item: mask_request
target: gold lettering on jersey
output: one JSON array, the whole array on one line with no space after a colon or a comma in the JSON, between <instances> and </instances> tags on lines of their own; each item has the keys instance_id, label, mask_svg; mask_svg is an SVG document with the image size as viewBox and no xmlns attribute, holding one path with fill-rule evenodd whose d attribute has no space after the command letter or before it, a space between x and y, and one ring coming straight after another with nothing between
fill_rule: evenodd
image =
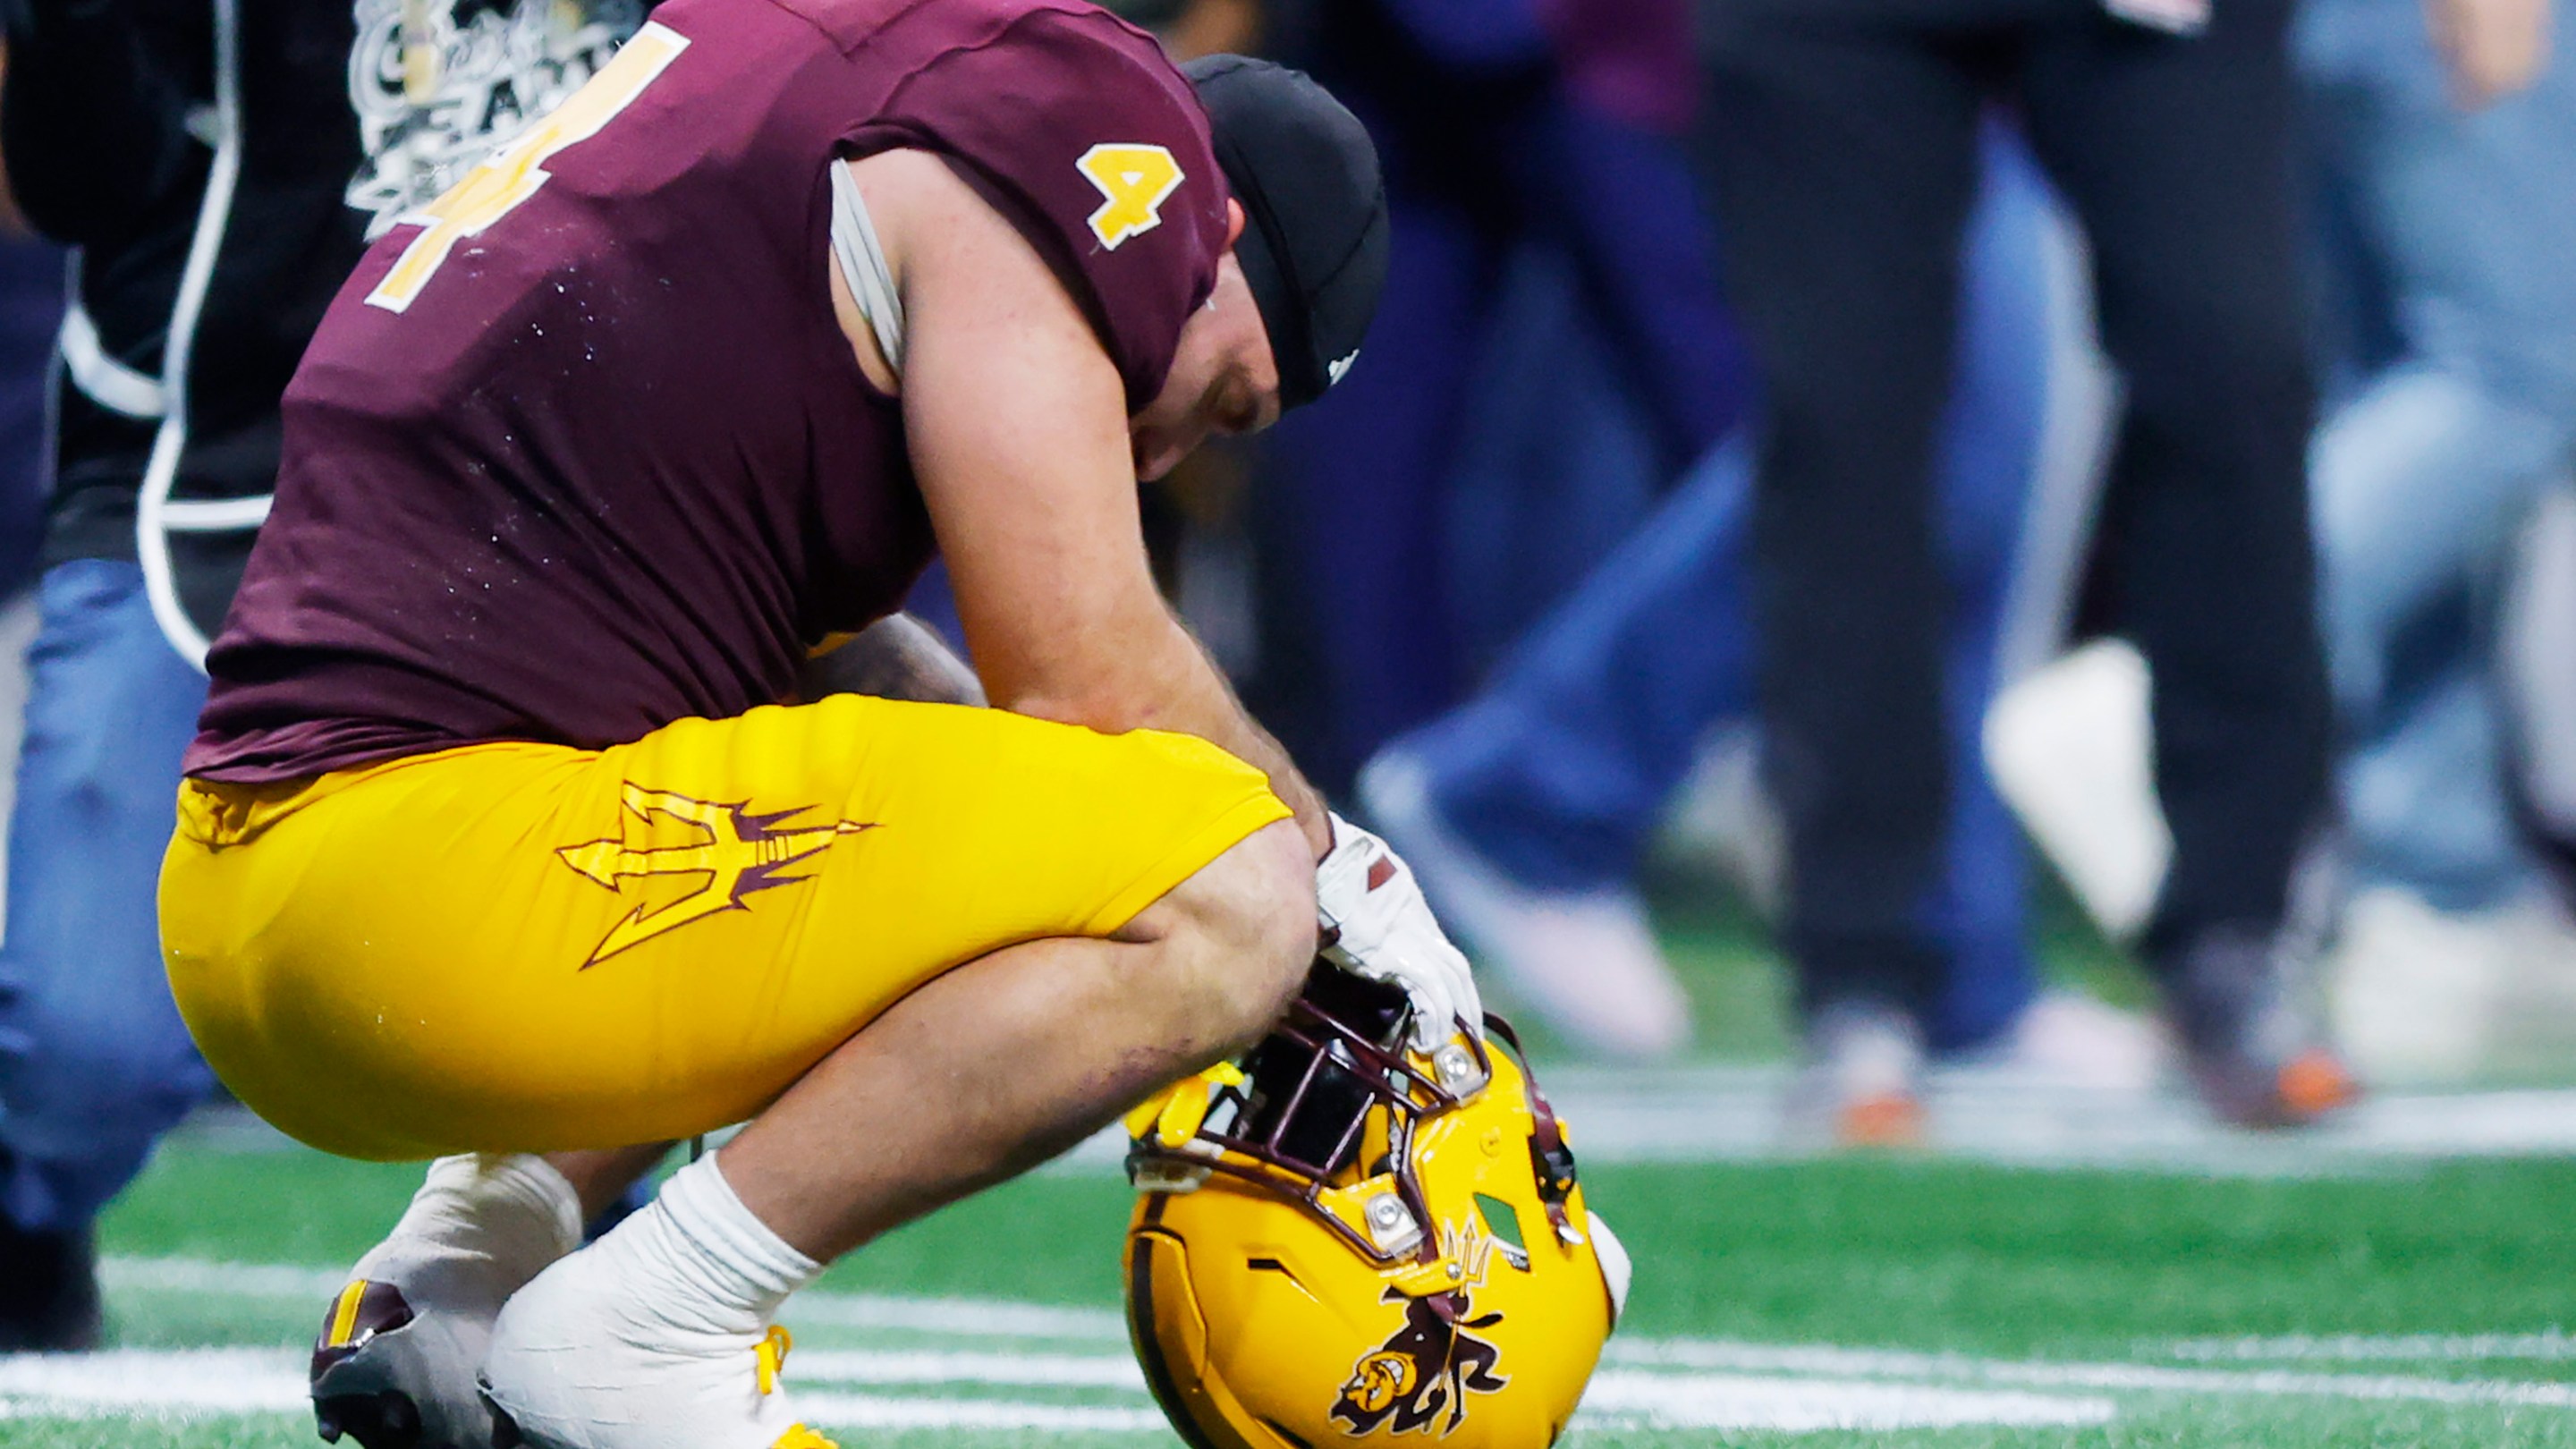
<instances>
[{"instance_id":1,"label":"gold lettering on jersey","mask_svg":"<svg viewBox=\"0 0 2576 1449\"><path fill-rule=\"evenodd\" d=\"M551 176L542 166L559 152L593 136L637 98L689 44L688 39L662 25L648 21L598 73L544 117L533 124L426 207L400 217L400 223L423 226L365 301L398 313L408 309L460 240L477 236L536 193Z\"/></svg>"},{"instance_id":2,"label":"gold lettering on jersey","mask_svg":"<svg viewBox=\"0 0 2576 1449\"><path fill-rule=\"evenodd\" d=\"M628 783L622 786L619 836L557 848L556 853L571 870L614 892L629 878L704 876L696 888L655 908L639 905L612 928L583 963L583 970L652 938L728 910L747 909L744 898L756 892L799 883L812 877L781 872L874 825L848 821L788 828L781 823L807 811L802 808L755 815L743 804L716 804ZM652 829L655 815L679 822L691 838L680 843L657 843Z\"/></svg>"},{"instance_id":3,"label":"gold lettering on jersey","mask_svg":"<svg viewBox=\"0 0 2576 1449\"><path fill-rule=\"evenodd\" d=\"M1086 220L1105 248L1114 250L1127 240L1161 225L1160 208L1186 177L1171 153L1163 146L1144 144L1102 144L1093 146L1076 161L1077 168L1101 193L1105 201Z\"/></svg>"}]
</instances>

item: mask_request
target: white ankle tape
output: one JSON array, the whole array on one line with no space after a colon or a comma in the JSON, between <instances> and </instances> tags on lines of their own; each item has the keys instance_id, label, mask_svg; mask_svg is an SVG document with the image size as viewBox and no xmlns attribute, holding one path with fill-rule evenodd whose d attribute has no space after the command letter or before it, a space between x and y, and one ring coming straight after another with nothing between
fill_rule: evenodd
<instances>
[{"instance_id":1,"label":"white ankle tape","mask_svg":"<svg viewBox=\"0 0 2576 1449\"><path fill-rule=\"evenodd\" d=\"M718 1168L716 1156L708 1156L681 1169L664 1184L656 1201L671 1223L712 1266L720 1266L771 1308L819 1275L824 1267L786 1242L744 1206Z\"/></svg>"}]
</instances>

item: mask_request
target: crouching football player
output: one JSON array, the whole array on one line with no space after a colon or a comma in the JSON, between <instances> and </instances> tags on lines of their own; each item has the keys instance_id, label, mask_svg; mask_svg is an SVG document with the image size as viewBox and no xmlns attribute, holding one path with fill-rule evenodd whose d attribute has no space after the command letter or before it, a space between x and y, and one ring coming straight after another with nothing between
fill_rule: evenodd
<instances>
[{"instance_id":1,"label":"crouching football player","mask_svg":"<svg viewBox=\"0 0 2576 1449\"><path fill-rule=\"evenodd\" d=\"M308 1144L361 1158L438 1158L411 1209L332 1306L314 1368L322 1427L372 1444L483 1445L499 1427L571 1449L753 1449L820 1444L778 1393L779 1304L831 1261L900 1223L1051 1156L1153 1089L1262 1036L1326 939L1341 965L1407 987L1430 1043L1479 1018L1472 984L1400 865L1372 838L1334 820L1153 592L1134 492L1213 432L1248 432L1332 386L1357 349L1386 266L1376 159L1351 117L1302 76L1230 57L1175 72L1147 38L1081 0L670 0L589 86L377 246L334 303L288 395L278 501L223 634L162 883L163 936L174 993L209 1062L245 1103ZM812 691L800 681L819 645L887 618L936 547L946 556L989 709ZM678 1138L749 1119L740 1136L672 1177L654 1204L578 1252L575 1230Z\"/></svg>"}]
</instances>

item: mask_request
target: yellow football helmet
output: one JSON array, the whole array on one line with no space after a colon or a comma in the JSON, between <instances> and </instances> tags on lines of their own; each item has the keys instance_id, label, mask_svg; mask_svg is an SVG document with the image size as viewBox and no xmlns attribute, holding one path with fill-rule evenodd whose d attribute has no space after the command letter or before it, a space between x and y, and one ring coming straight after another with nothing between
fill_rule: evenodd
<instances>
[{"instance_id":1,"label":"yellow football helmet","mask_svg":"<svg viewBox=\"0 0 2576 1449\"><path fill-rule=\"evenodd\" d=\"M1178 1433L1196 1449L1323 1449L1326 1445L1439 1443L1445 1449L1541 1449L1560 1435L1588 1383L1626 1291L1627 1259L1585 1204L1563 1128L1522 1066L1463 1031L1428 1057L1407 1049L1402 993L1319 965L1285 1024L1246 1057L1180 1083L1130 1114L1130 1175L1142 1192L1127 1238L1125 1273L1131 1336L1150 1385ZM1489 1017L1491 1035L1518 1048L1506 1025Z\"/></svg>"}]
</instances>

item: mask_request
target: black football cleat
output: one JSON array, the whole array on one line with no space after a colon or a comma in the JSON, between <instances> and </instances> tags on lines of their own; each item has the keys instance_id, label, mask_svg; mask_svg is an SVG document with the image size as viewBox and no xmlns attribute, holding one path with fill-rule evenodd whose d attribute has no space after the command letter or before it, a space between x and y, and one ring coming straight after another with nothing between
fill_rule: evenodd
<instances>
[{"instance_id":1,"label":"black football cleat","mask_svg":"<svg viewBox=\"0 0 2576 1449\"><path fill-rule=\"evenodd\" d=\"M98 1348L104 1332L93 1238L88 1230L33 1232L21 1230L0 1214L0 1353L85 1351Z\"/></svg>"},{"instance_id":2,"label":"black football cleat","mask_svg":"<svg viewBox=\"0 0 2576 1449\"><path fill-rule=\"evenodd\" d=\"M2326 1040L2314 1010L2302 997L2287 954L2271 934L2218 927L2193 938L2170 963L2165 985L2165 1010L2195 1086L2215 1114L2239 1127L2274 1129L2306 1126L2359 1099L2357 1084Z\"/></svg>"}]
</instances>

